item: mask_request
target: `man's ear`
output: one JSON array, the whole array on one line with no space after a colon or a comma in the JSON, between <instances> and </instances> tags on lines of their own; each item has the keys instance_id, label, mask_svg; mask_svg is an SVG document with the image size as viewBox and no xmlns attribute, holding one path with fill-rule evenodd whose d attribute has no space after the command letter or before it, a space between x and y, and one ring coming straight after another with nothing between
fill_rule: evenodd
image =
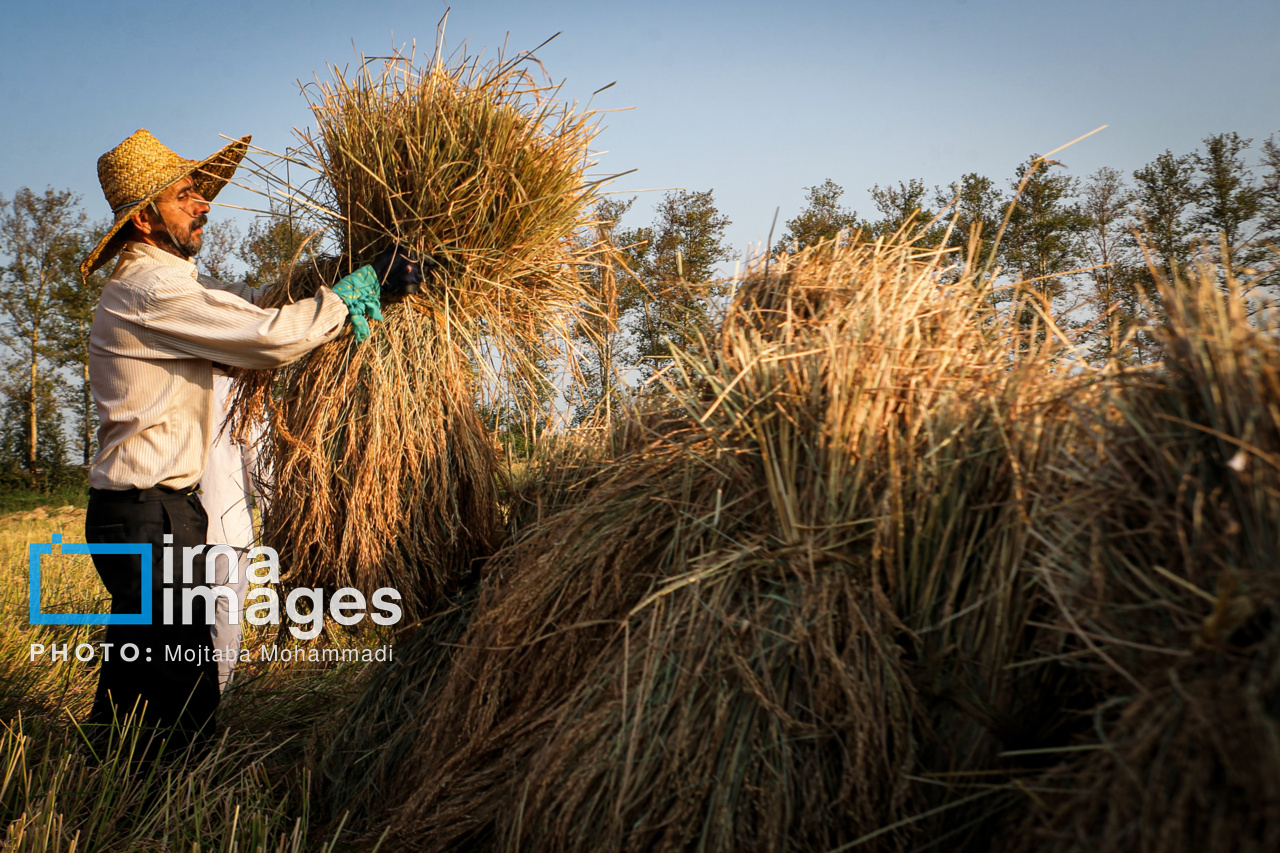
<instances>
[{"instance_id":1,"label":"man's ear","mask_svg":"<svg viewBox=\"0 0 1280 853\"><path fill-rule=\"evenodd\" d=\"M150 212L145 206L130 217L130 222L139 234L150 235L154 229Z\"/></svg>"}]
</instances>

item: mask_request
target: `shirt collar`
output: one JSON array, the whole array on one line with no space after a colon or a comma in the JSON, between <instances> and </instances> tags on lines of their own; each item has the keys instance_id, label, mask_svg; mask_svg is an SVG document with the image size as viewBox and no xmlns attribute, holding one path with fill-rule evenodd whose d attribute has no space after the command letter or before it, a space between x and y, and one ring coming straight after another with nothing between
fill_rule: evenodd
<instances>
[{"instance_id":1,"label":"shirt collar","mask_svg":"<svg viewBox=\"0 0 1280 853\"><path fill-rule=\"evenodd\" d=\"M138 262L152 263L177 269L193 278L197 278L197 269L194 263L146 243L131 241L126 243L120 259L120 263Z\"/></svg>"}]
</instances>

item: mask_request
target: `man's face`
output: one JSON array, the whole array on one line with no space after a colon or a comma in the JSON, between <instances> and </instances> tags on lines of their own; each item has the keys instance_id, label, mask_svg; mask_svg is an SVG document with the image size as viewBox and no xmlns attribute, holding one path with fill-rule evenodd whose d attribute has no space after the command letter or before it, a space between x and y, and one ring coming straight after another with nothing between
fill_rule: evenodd
<instances>
[{"instance_id":1,"label":"man's face","mask_svg":"<svg viewBox=\"0 0 1280 853\"><path fill-rule=\"evenodd\" d=\"M199 253L203 243L203 227L207 222L209 205L196 189L193 180L188 176L169 188L156 199L155 206L160 215L150 217L153 221L153 237L162 244L167 242L166 250L188 259Z\"/></svg>"}]
</instances>

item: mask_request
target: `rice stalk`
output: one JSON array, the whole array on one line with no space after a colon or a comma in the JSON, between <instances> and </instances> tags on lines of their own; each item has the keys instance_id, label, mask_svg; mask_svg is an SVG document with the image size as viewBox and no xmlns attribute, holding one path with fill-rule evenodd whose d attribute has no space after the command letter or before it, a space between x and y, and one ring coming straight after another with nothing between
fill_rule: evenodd
<instances>
[{"instance_id":1,"label":"rice stalk","mask_svg":"<svg viewBox=\"0 0 1280 853\"><path fill-rule=\"evenodd\" d=\"M827 246L800 255L784 271L755 270L707 357L679 354L667 380L677 406L631 413L616 458L581 469L572 497L558 502L490 561L492 573L447 677L426 707L402 775L386 849L562 849L830 850L863 839L860 850L904 850L936 825L923 816L946 813L949 829L987 820L988 812L951 808L975 801L970 792L937 794L914 781L923 770L986 769L1018 723L998 718L1031 710L1048 722L1018 742L1042 743L1056 734L1044 672L1006 666L1026 656L1038 591L1021 570L1036 509L1025 492L1026 478L1046 474L1062 435L1042 425L1088 381L1073 376L1054 335L1022 334L1003 321L971 280L949 281L938 254L909 246ZM1020 680L1037 688L1008 697Z\"/></svg>"},{"instance_id":2,"label":"rice stalk","mask_svg":"<svg viewBox=\"0 0 1280 853\"><path fill-rule=\"evenodd\" d=\"M1056 605L1052 621L1079 651L1075 664L1090 680L1098 696L1089 728L1079 739L1091 751L1067 754L1043 775L1039 805L1000 849L1080 851L1263 851L1280 846L1280 576L1276 564L1280 541L1280 349L1274 315L1249 316L1242 281L1203 264L1181 279L1160 282L1160 297L1168 315L1160 333L1165 363L1153 371L1121 378L1106 405L1083 415L1099 439L1080 460L1079 498L1062 512L1040 574Z\"/></svg>"},{"instance_id":3,"label":"rice stalk","mask_svg":"<svg viewBox=\"0 0 1280 853\"><path fill-rule=\"evenodd\" d=\"M580 270L604 249L576 238L589 229L598 184L587 177L594 113L555 100L555 91L534 79L528 55L484 64L465 55L448 58L438 52L420 69L411 55L363 63L352 74L333 67L331 80L306 88L316 124L288 160L291 169L309 166L318 177L273 190L310 214L336 244L337 258L302 263L258 300L268 308L309 296L395 242L411 256L432 259L421 292L388 303L371 339L360 346L344 335L283 370L244 374L236 410L241 424L267 417L264 456L275 483L264 519L266 539L280 551L298 585L355 586L367 595L386 585L401 591L409 618L423 617L496 547L502 536L494 442L475 410L479 395L500 387L519 399L519 387L542 377L531 365L566 339L577 315L598 301Z\"/></svg>"},{"instance_id":4,"label":"rice stalk","mask_svg":"<svg viewBox=\"0 0 1280 853\"><path fill-rule=\"evenodd\" d=\"M448 673L459 640L475 610L479 589L477 584L445 601L396 646L394 662L384 667L372 667L333 716L317 727L309 744L313 753L305 760L314 780L312 825L321 825L326 821L338 831L357 832L371 829L370 818L378 816L399 785L401 768L408 755L423 710Z\"/></svg>"},{"instance_id":5,"label":"rice stalk","mask_svg":"<svg viewBox=\"0 0 1280 853\"><path fill-rule=\"evenodd\" d=\"M109 750L92 756L77 731L18 716L0 728L0 847L14 853L45 853L49 851L85 851L91 853L162 850L289 851L331 849L316 833L308 831L304 805L301 820L294 817L299 798L306 802L306 779L272 779L268 769L278 745L261 739L234 745L223 739L201 760L183 756L168 763L152 763L139 770L136 758L144 750L145 731L130 714Z\"/></svg>"}]
</instances>

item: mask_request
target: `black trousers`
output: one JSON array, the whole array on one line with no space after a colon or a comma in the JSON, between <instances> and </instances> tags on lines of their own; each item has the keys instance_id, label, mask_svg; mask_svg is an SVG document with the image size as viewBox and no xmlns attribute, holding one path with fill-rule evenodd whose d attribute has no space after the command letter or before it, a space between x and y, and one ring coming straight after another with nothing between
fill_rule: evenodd
<instances>
[{"instance_id":1,"label":"black trousers","mask_svg":"<svg viewBox=\"0 0 1280 853\"><path fill-rule=\"evenodd\" d=\"M94 703L87 722L96 739L105 740L112 720L122 720L131 713L142 715L142 723L155 729L144 757L154 757L165 740L164 753L171 757L193 745L198 751L206 747L212 737L219 695L217 666L212 657L211 635L203 599L196 599L189 623L183 625L182 590L204 586L204 555L195 559L192 583L182 582L183 547L205 546L208 518L194 490L176 492L158 488L121 491L91 490L86 519L87 543L149 543L152 547L152 608L150 625L108 625L105 642L114 644L102 660ZM112 597L111 613L139 613L141 609L141 560L137 554L107 555L93 555L94 566ZM173 584L164 584L164 534L172 534ZM164 590L172 590L174 624L164 625ZM128 662L123 653L127 643L137 647L137 658Z\"/></svg>"}]
</instances>

